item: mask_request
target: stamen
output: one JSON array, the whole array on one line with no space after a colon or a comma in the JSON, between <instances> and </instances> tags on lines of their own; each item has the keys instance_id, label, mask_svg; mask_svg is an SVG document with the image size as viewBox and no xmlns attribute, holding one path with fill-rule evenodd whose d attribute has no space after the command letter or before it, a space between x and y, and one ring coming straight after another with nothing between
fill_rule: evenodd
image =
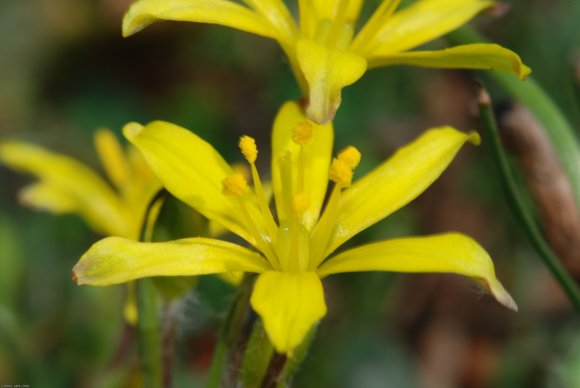
<instances>
[{"instance_id":1,"label":"stamen","mask_svg":"<svg viewBox=\"0 0 580 388\"><path fill-rule=\"evenodd\" d=\"M308 266L310 242L308 233L305 233L304 227L302 225L301 220L303 212L308 208L309 202L309 195L303 192L294 195L291 206L293 211L291 218L290 233L291 242L290 249L289 266L290 270L299 271L306 271Z\"/></svg>"},{"instance_id":2,"label":"stamen","mask_svg":"<svg viewBox=\"0 0 580 388\"><path fill-rule=\"evenodd\" d=\"M257 248L263 253L266 258L274 268L279 268L279 264L277 260L276 256L270 243L265 240L253 220L244 201L243 196L249 191L249 187L245 178L239 173L233 173L233 174L225 178L222 183L223 187L222 191L224 195L236 197L240 206L246 227L247 227L255 241Z\"/></svg>"},{"instance_id":3,"label":"stamen","mask_svg":"<svg viewBox=\"0 0 580 388\"><path fill-rule=\"evenodd\" d=\"M301 192L297 194L293 197L292 204L292 209L295 214L299 216L303 216L302 215L308 208L310 201L309 195L305 192Z\"/></svg>"},{"instance_id":4,"label":"stamen","mask_svg":"<svg viewBox=\"0 0 580 388\"><path fill-rule=\"evenodd\" d=\"M305 121L296 126L293 130L292 137L293 142L301 146L309 144L311 142L313 134L313 127L309 122Z\"/></svg>"},{"instance_id":5,"label":"stamen","mask_svg":"<svg viewBox=\"0 0 580 388\"><path fill-rule=\"evenodd\" d=\"M335 184L327 204L322 215L319 219L313 231L311 241L315 241L317 243L310 246L311 257L308 270L315 270L325 257L324 255L336 223L338 212L338 207L341 195L341 189L339 185Z\"/></svg>"},{"instance_id":6,"label":"stamen","mask_svg":"<svg viewBox=\"0 0 580 388\"><path fill-rule=\"evenodd\" d=\"M255 141L252 137L246 136L242 136L239 141L239 147L245 159L251 164L255 163L258 153L257 147Z\"/></svg>"},{"instance_id":7,"label":"stamen","mask_svg":"<svg viewBox=\"0 0 580 388\"><path fill-rule=\"evenodd\" d=\"M309 265L309 270L314 270L324 260L327 246L334 230L338 213L338 208L342 189L350 186L353 178L353 172L360 162L361 156L360 152L353 146L349 146L339 153L332 163L330 169L329 177L335 184L332 192L325 209L314 230L312 240L318 243L311 247L311 259Z\"/></svg>"},{"instance_id":8,"label":"stamen","mask_svg":"<svg viewBox=\"0 0 580 388\"><path fill-rule=\"evenodd\" d=\"M283 214L279 214L279 221L286 219L290 216L291 212L290 204L293 194L292 176L291 165L291 156L290 152L287 152L278 158L278 162L279 166L281 183L281 197L282 204L278 204L278 209L282 210Z\"/></svg>"},{"instance_id":9,"label":"stamen","mask_svg":"<svg viewBox=\"0 0 580 388\"><path fill-rule=\"evenodd\" d=\"M348 146L338 154L338 159L342 161L353 170L359 165L361 157L361 153L353 146Z\"/></svg>"},{"instance_id":10,"label":"stamen","mask_svg":"<svg viewBox=\"0 0 580 388\"><path fill-rule=\"evenodd\" d=\"M293 129L292 138L295 144L299 145L300 149L298 157L297 166L298 171L297 172L297 191L301 193L304 189L304 171L305 167L304 152L304 146L308 144L312 141L313 131L312 125L309 122L305 121L298 125Z\"/></svg>"},{"instance_id":11,"label":"stamen","mask_svg":"<svg viewBox=\"0 0 580 388\"><path fill-rule=\"evenodd\" d=\"M231 164L231 167L234 172L237 173L241 174L247 181L251 178L250 173L245 163L240 162L236 162Z\"/></svg>"},{"instance_id":12,"label":"stamen","mask_svg":"<svg viewBox=\"0 0 580 388\"><path fill-rule=\"evenodd\" d=\"M330 178L334 183L341 188L345 188L351 185L353 174L353 170L347 163L340 159L335 158L332 163L330 169Z\"/></svg>"},{"instance_id":13,"label":"stamen","mask_svg":"<svg viewBox=\"0 0 580 388\"><path fill-rule=\"evenodd\" d=\"M247 182L243 175L239 173L234 173L223 180L222 184L223 186L222 191L226 196L242 197L249 189Z\"/></svg>"},{"instance_id":14,"label":"stamen","mask_svg":"<svg viewBox=\"0 0 580 388\"><path fill-rule=\"evenodd\" d=\"M277 233L277 226L269 207L255 163L258 153L257 147L254 138L247 136L242 136L239 142L239 146L243 155L250 165L252 173L252 177L255 191L261 213L264 218L268 232L273 242Z\"/></svg>"}]
</instances>

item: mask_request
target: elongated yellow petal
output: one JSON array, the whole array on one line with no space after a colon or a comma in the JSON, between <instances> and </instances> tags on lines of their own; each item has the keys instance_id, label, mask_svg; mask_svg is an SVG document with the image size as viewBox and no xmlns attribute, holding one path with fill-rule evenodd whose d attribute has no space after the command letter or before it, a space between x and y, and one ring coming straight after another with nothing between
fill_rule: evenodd
<instances>
[{"instance_id":1,"label":"elongated yellow petal","mask_svg":"<svg viewBox=\"0 0 580 388\"><path fill-rule=\"evenodd\" d=\"M101 161L110 180L120 191L127 183L129 175L129 167L127 159L124 152L115 135L109 129L98 129L94 136L95 145Z\"/></svg>"},{"instance_id":2,"label":"elongated yellow petal","mask_svg":"<svg viewBox=\"0 0 580 388\"><path fill-rule=\"evenodd\" d=\"M181 127L167 122L155 121L144 127L135 123L128 124L124 130L125 135L143 154L149 165L169 192L198 211L210 220L218 222L232 232L237 234L251 243L256 242L247 229L241 209L235 198L226 196L222 192L222 183L225 178L233 174L233 170L212 146L191 132ZM249 211L256 223L258 230L264 230L259 214L257 202L254 197L248 197L246 203Z\"/></svg>"},{"instance_id":3,"label":"elongated yellow petal","mask_svg":"<svg viewBox=\"0 0 580 388\"><path fill-rule=\"evenodd\" d=\"M255 284L251 299L252 308L261 316L268 335L277 352L291 355L293 349L300 345L313 325L326 314L326 308L323 289L320 279L316 273L312 272L293 273L268 271L260 275Z\"/></svg>"},{"instance_id":4,"label":"elongated yellow petal","mask_svg":"<svg viewBox=\"0 0 580 388\"><path fill-rule=\"evenodd\" d=\"M479 282L502 304L510 309L517 310L517 306L512 298L496 278L493 263L486 251L474 240L466 236L456 233L445 234L423 237L416 237L396 239L370 244L349 250L329 259L319 267L318 273L322 276L347 272L376 271L408 272L415 273L423 272L452 273L468 276Z\"/></svg>"},{"instance_id":5,"label":"elongated yellow petal","mask_svg":"<svg viewBox=\"0 0 580 388\"><path fill-rule=\"evenodd\" d=\"M296 40L297 32L296 24L288 8L282 0L243 0L257 11L270 23L271 27L277 31L277 38L284 46L293 46L293 42Z\"/></svg>"},{"instance_id":6,"label":"elongated yellow petal","mask_svg":"<svg viewBox=\"0 0 580 388\"><path fill-rule=\"evenodd\" d=\"M309 88L308 105L306 112L309 118L318 123L322 124L332 121L341 102L341 89L355 82L366 72L367 64L364 58L346 51L326 47L312 40L302 39L297 43L297 56L300 67L308 83Z\"/></svg>"},{"instance_id":7,"label":"elongated yellow petal","mask_svg":"<svg viewBox=\"0 0 580 388\"><path fill-rule=\"evenodd\" d=\"M513 73L521 79L525 79L531 72L531 69L523 63L518 55L512 51L495 44L471 44L433 51L415 51L391 54L381 57L375 57L369 60L369 67L376 67L402 64L426 67L457 69L475 69L499 71Z\"/></svg>"},{"instance_id":8,"label":"elongated yellow petal","mask_svg":"<svg viewBox=\"0 0 580 388\"><path fill-rule=\"evenodd\" d=\"M378 31L374 37L370 38L365 50L360 54L372 57L386 55L410 49L437 38L457 28L466 23L480 11L492 5L494 1L480 0L421 0L394 14Z\"/></svg>"},{"instance_id":9,"label":"elongated yellow petal","mask_svg":"<svg viewBox=\"0 0 580 388\"><path fill-rule=\"evenodd\" d=\"M75 213L77 209L77 201L69 192L63 191L61 187L44 183L34 183L20 190L19 195L19 200L23 205L50 212L57 214Z\"/></svg>"},{"instance_id":10,"label":"elongated yellow petal","mask_svg":"<svg viewBox=\"0 0 580 388\"><path fill-rule=\"evenodd\" d=\"M188 21L192 22L218 24L226 26L271 38L275 38L275 29L257 13L245 7L231 1L223 0L141 0L134 3L125 15L123 21L123 36L127 37L140 31L158 20Z\"/></svg>"},{"instance_id":11,"label":"elongated yellow petal","mask_svg":"<svg viewBox=\"0 0 580 388\"><path fill-rule=\"evenodd\" d=\"M41 184L28 189L22 194L25 202L57 213L68 212L78 214L96 231L103 234L129 237L131 233L130 215L126 210L110 186L100 177L88 167L69 157L48 151L38 146L20 142L7 142L0 145L0 161L13 169L34 175L40 179Z\"/></svg>"},{"instance_id":12,"label":"elongated yellow petal","mask_svg":"<svg viewBox=\"0 0 580 388\"><path fill-rule=\"evenodd\" d=\"M325 19L339 24L348 23L354 28L359 17L360 11L362 6L363 0L352 0L348 1L347 8L338 22L337 20L340 0L299 0L300 34L302 38L314 39L318 24Z\"/></svg>"},{"instance_id":13,"label":"elongated yellow petal","mask_svg":"<svg viewBox=\"0 0 580 388\"><path fill-rule=\"evenodd\" d=\"M466 134L449 127L442 127L429 130L413 142L400 149L387 161L343 191L339 207L337 224L327 251L328 254L351 237L394 212L414 199L435 181L450 163L464 143L468 141L478 144L480 138L476 133Z\"/></svg>"},{"instance_id":14,"label":"elongated yellow petal","mask_svg":"<svg viewBox=\"0 0 580 388\"><path fill-rule=\"evenodd\" d=\"M345 0L311 0L313 7L317 23L324 19L335 20L341 3ZM363 0L350 0L348 2L344 17L346 22L354 24L358 19Z\"/></svg>"},{"instance_id":15,"label":"elongated yellow petal","mask_svg":"<svg viewBox=\"0 0 580 388\"><path fill-rule=\"evenodd\" d=\"M81 258L73 269L73 278L80 285L108 286L122 283L141 278L155 276L177 276L215 274L233 271L256 272L266 271L270 268L265 260L257 253L237 245L219 240L204 238L192 238L160 243L142 243L131 240L115 237L110 237L95 243Z\"/></svg>"},{"instance_id":16,"label":"elongated yellow petal","mask_svg":"<svg viewBox=\"0 0 580 388\"><path fill-rule=\"evenodd\" d=\"M331 123L324 125L317 125L313 123L313 137L311 142L304 146L304 165L309 167L304 169L304 186L310 199L308 209L304 212L303 221L305 226L310 230L317 221L327 189L328 181L328 173L331 157L333 141L333 128ZM272 172L273 186L278 215L281 220L287 220L288 216L282 203L282 188L280 172L279 157L289 151L295 156L292 161L293 179L293 186L296 187L297 183L298 159L301 148L292 141L292 132L299 124L308 120L297 103L293 102L286 102L279 111L274 122L272 138Z\"/></svg>"}]
</instances>

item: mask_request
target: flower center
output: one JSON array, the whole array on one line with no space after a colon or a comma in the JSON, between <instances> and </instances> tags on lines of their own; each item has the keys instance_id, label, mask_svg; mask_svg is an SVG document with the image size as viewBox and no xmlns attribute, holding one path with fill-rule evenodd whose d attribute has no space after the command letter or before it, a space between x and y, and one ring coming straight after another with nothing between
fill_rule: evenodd
<instances>
[{"instance_id":1,"label":"flower center","mask_svg":"<svg viewBox=\"0 0 580 388\"><path fill-rule=\"evenodd\" d=\"M279 214L278 224L270 209L255 163L258 153L254 139L245 135L240 138L239 147L244 157L250 165L254 187L252 191L242 173L234 173L223 180L223 194L237 198L247 229L255 240L255 247L261 251L274 269L286 272L303 272L315 269L321 262L336 222L340 192L351 184L353 173L360 160L360 153L353 147L346 148L334 159L330 169L330 178L335 184L331 195L324 212L313 230L309 230L304 226L303 217L310 206L311 198L305 183L305 161L304 148L308 146L314 134L312 125L305 121L296 126L292 135L293 142L300 147L295 155L289 151L279 157L277 162L280 173L281 191L280 198L275 198L283 212L283 217ZM252 194L257 200L260 214L252 213L248 210ZM294 165L296 171L292 171Z\"/></svg>"}]
</instances>

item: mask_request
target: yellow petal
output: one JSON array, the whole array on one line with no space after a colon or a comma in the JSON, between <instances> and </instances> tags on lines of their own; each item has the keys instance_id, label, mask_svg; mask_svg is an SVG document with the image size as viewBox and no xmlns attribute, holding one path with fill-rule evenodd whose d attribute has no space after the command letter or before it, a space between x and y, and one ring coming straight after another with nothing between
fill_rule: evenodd
<instances>
[{"instance_id":1,"label":"yellow petal","mask_svg":"<svg viewBox=\"0 0 580 388\"><path fill-rule=\"evenodd\" d=\"M524 80L531 72L531 69L523 63L518 55L512 51L495 44L468 44L440 50L432 51L415 51L391 54L380 57L374 57L369 60L369 67L376 67L402 64L426 67L457 69L475 69L501 71L512 73Z\"/></svg>"},{"instance_id":2,"label":"yellow petal","mask_svg":"<svg viewBox=\"0 0 580 388\"><path fill-rule=\"evenodd\" d=\"M275 30L259 15L248 8L227 0L170 0L141 0L134 3L125 15L123 21L123 36L129 36L138 32L155 22L159 20L185 21L203 23L219 24L241 30L271 38L275 38Z\"/></svg>"},{"instance_id":3,"label":"yellow petal","mask_svg":"<svg viewBox=\"0 0 580 388\"><path fill-rule=\"evenodd\" d=\"M59 186L50 185L45 183L35 183L23 188L19 193L19 199L21 204L41 210L48 211L57 214L75 213L77 209L77 200L67 192L62 190Z\"/></svg>"},{"instance_id":4,"label":"yellow petal","mask_svg":"<svg viewBox=\"0 0 580 388\"><path fill-rule=\"evenodd\" d=\"M41 185L30 188L23 193L23 200L32 204L58 213L69 212L78 214L96 231L105 235L128 236L132 233L130 216L112 189L105 181L89 168L81 163L69 157L48 151L38 146L19 142L7 142L0 145L0 161L11 168L16 170L34 175L41 180Z\"/></svg>"},{"instance_id":5,"label":"yellow petal","mask_svg":"<svg viewBox=\"0 0 580 388\"><path fill-rule=\"evenodd\" d=\"M318 274L322 276L347 272L374 271L406 272L415 273L425 272L452 273L468 276L479 282L502 304L510 309L517 310L517 306L512 298L496 278L493 263L486 251L474 240L466 236L456 233L438 235L395 239L366 245L346 251L329 259L319 267Z\"/></svg>"},{"instance_id":6,"label":"yellow petal","mask_svg":"<svg viewBox=\"0 0 580 388\"><path fill-rule=\"evenodd\" d=\"M317 123L322 124L332 121L341 102L341 89L355 82L366 72L367 64L365 59L357 55L337 49L330 49L312 40L302 39L297 43L297 56L299 65L309 86L309 100L307 110L308 117Z\"/></svg>"},{"instance_id":7,"label":"yellow petal","mask_svg":"<svg viewBox=\"0 0 580 388\"><path fill-rule=\"evenodd\" d=\"M235 286L239 285L245 273L241 272L225 272L227 273L222 273L218 275L222 280L229 284L233 286Z\"/></svg>"},{"instance_id":8,"label":"yellow petal","mask_svg":"<svg viewBox=\"0 0 580 388\"><path fill-rule=\"evenodd\" d=\"M303 221L305 226L309 229L313 227L317 220L326 194L328 182L328 173L331 157L333 141L333 130L332 123L324 125L317 125L313 123L313 137L310 143L304 146L304 165L308 167L304 169L304 186L310 198L308 209L304 212ZM298 178L296 173L298 169L298 158L300 147L292 141L292 131L299 124L308 120L297 103L293 102L286 102L279 111L274 122L272 138L272 171L273 187L278 215L281 220L286 220L288 216L282 202L282 192L280 172L278 158L289 150L295 156L292 161L293 179L293 186L296 187Z\"/></svg>"},{"instance_id":9,"label":"yellow petal","mask_svg":"<svg viewBox=\"0 0 580 388\"><path fill-rule=\"evenodd\" d=\"M296 38L297 32L297 28L293 18L288 8L282 0L243 0L257 11L270 23L271 27L276 30L277 39L284 45L288 46L292 45Z\"/></svg>"},{"instance_id":10,"label":"yellow petal","mask_svg":"<svg viewBox=\"0 0 580 388\"><path fill-rule=\"evenodd\" d=\"M370 50L360 53L372 57L385 55L410 49L437 38L465 24L478 13L482 10L492 5L494 1L478 0L421 0L394 14L369 41L366 46Z\"/></svg>"},{"instance_id":11,"label":"yellow petal","mask_svg":"<svg viewBox=\"0 0 580 388\"><path fill-rule=\"evenodd\" d=\"M131 240L115 237L110 237L95 243L81 258L73 269L73 279L80 285L108 286L146 277L159 276L185 276L221 273L233 271L262 272L269 269L267 262L257 253L232 243L206 238L192 238L160 243L142 243Z\"/></svg>"},{"instance_id":12,"label":"yellow petal","mask_svg":"<svg viewBox=\"0 0 580 388\"><path fill-rule=\"evenodd\" d=\"M127 159L123 150L117 138L110 130L104 129L100 129L96 131L94 138L95 145L101 161L110 180L118 189L122 189L127 183L129 175L129 168Z\"/></svg>"},{"instance_id":13,"label":"yellow petal","mask_svg":"<svg viewBox=\"0 0 580 388\"><path fill-rule=\"evenodd\" d=\"M218 222L232 232L237 234L251 243L255 243L254 239L247 230L241 208L234 198L226 196L222 193L222 181L233 173L232 169L212 146L191 132L181 127L167 122L155 121L144 127L135 123L128 124L124 130L125 136L142 152L150 167L155 173L169 192L202 214L210 220ZM263 219L259 215L257 202L248 196L246 203L249 211L253 216L259 230L266 230L259 222Z\"/></svg>"},{"instance_id":14,"label":"yellow petal","mask_svg":"<svg viewBox=\"0 0 580 388\"><path fill-rule=\"evenodd\" d=\"M466 134L449 127L442 127L429 130L413 142L401 148L388 160L352 185L342 193L337 224L331 239L327 254L356 234L399 209L414 199L432 184L448 166L464 143L470 141L477 144L480 138L476 133Z\"/></svg>"},{"instance_id":15,"label":"yellow petal","mask_svg":"<svg viewBox=\"0 0 580 388\"><path fill-rule=\"evenodd\" d=\"M317 274L313 272L294 273L269 271L260 275L255 284L251 299L252 308L261 316L268 335L277 352L291 355L292 350L301 344L307 334L314 324L326 314L326 308L322 284Z\"/></svg>"},{"instance_id":16,"label":"yellow petal","mask_svg":"<svg viewBox=\"0 0 580 388\"><path fill-rule=\"evenodd\" d=\"M313 5L314 11L318 22L325 19L335 20L341 3L344 0L311 0ZM363 0L350 0L348 3L344 18L346 22L353 24L357 21L362 6Z\"/></svg>"},{"instance_id":17,"label":"yellow petal","mask_svg":"<svg viewBox=\"0 0 580 388\"><path fill-rule=\"evenodd\" d=\"M336 21L340 1L334 0L299 0L300 29L301 37L306 38L313 39L315 34L318 23L325 19ZM359 17L360 12L363 0L350 0L347 5L347 9L343 17L343 22L349 23L354 27Z\"/></svg>"}]
</instances>

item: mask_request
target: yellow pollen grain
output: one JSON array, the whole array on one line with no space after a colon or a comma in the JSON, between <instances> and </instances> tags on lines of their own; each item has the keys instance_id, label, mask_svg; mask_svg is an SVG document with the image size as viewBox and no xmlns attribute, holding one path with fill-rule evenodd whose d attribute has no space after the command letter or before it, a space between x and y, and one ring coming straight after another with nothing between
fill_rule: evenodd
<instances>
[{"instance_id":1,"label":"yellow pollen grain","mask_svg":"<svg viewBox=\"0 0 580 388\"><path fill-rule=\"evenodd\" d=\"M242 162L236 162L231 164L231 166L235 174L236 173L241 174L248 182L251 177L251 174L246 164Z\"/></svg>"},{"instance_id":2,"label":"yellow pollen grain","mask_svg":"<svg viewBox=\"0 0 580 388\"><path fill-rule=\"evenodd\" d=\"M338 159L344 162L348 166L352 169L356 168L359 164L361 159L361 153L353 146L348 146L338 154Z\"/></svg>"},{"instance_id":3,"label":"yellow pollen grain","mask_svg":"<svg viewBox=\"0 0 580 388\"><path fill-rule=\"evenodd\" d=\"M300 214L304 213L307 210L310 203L310 199L308 194L304 192L302 192L295 195L292 201L292 209L295 213Z\"/></svg>"},{"instance_id":4,"label":"yellow pollen grain","mask_svg":"<svg viewBox=\"0 0 580 388\"><path fill-rule=\"evenodd\" d=\"M244 135L240 138L239 143L239 147L245 159L250 163L254 163L257 158L258 152L256 144L255 139L249 136Z\"/></svg>"},{"instance_id":5,"label":"yellow pollen grain","mask_svg":"<svg viewBox=\"0 0 580 388\"><path fill-rule=\"evenodd\" d=\"M311 124L305 121L296 126L293 130L292 136L292 140L298 145L306 145L310 143L312 139L313 133L313 128Z\"/></svg>"},{"instance_id":6,"label":"yellow pollen grain","mask_svg":"<svg viewBox=\"0 0 580 388\"><path fill-rule=\"evenodd\" d=\"M224 179L222 183L223 187L222 190L225 195L229 196L240 197L246 193L249 189L247 182L243 175L239 173L234 173Z\"/></svg>"},{"instance_id":7,"label":"yellow pollen grain","mask_svg":"<svg viewBox=\"0 0 580 388\"><path fill-rule=\"evenodd\" d=\"M330 180L334 182L339 186L343 188L350 186L353 176L353 171L351 167L341 159L335 158L332 163L330 169Z\"/></svg>"}]
</instances>

